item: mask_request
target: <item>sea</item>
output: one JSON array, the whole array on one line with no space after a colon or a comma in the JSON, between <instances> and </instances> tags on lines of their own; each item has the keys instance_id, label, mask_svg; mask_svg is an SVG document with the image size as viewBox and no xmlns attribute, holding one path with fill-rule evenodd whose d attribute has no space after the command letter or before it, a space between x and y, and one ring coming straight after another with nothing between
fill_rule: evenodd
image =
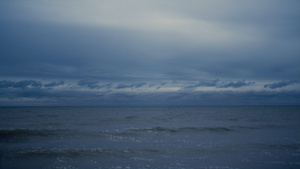
<instances>
[{"instance_id":1,"label":"sea","mask_svg":"<svg viewBox=\"0 0 300 169\"><path fill-rule=\"evenodd\" d=\"M0 169L7 169L66 169L102 169L215 169L300 169L300 106L227 106L223 107L217 106L215 107L0 107Z\"/></svg>"}]
</instances>

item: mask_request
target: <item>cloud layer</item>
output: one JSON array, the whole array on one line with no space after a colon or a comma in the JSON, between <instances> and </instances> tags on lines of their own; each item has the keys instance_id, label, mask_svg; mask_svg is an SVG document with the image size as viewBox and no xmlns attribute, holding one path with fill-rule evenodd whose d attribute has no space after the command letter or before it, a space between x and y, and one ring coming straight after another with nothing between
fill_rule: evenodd
<instances>
[{"instance_id":1,"label":"cloud layer","mask_svg":"<svg viewBox=\"0 0 300 169\"><path fill-rule=\"evenodd\" d=\"M297 80L300 76L299 66L300 60L300 22L299 1L295 0L282 1L278 0L270 1L220 1L216 0L208 1L185 1L181 0L169 1L119 1L39 1L35 0L25 1L5 1L0 1L0 85L2 104L21 104L24 99L31 100L34 94L43 96L41 100L33 99L31 104L38 103L42 104L47 98L74 93L74 97L84 95L87 100L96 102L98 94L110 100L129 97L127 102L132 99L149 100L156 97L170 99L163 94L180 98L184 104L194 102L178 96L186 94L186 98L193 98L193 93L197 92L206 97L207 92L212 93L221 98L248 94L250 99L251 92L269 95L273 92L277 92L278 96L274 104L278 103L282 91L285 98L288 93L299 92L300 85ZM153 99L160 103L165 103L160 99ZM24 94L17 98L18 91ZM255 100L244 103L255 103ZM105 99L101 103L105 103Z\"/></svg>"}]
</instances>

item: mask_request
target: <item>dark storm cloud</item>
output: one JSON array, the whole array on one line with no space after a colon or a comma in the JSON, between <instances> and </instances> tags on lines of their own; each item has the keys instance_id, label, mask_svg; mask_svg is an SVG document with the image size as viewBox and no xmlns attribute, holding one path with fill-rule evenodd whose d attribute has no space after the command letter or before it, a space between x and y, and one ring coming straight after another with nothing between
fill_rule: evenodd
<instances>
[{"instance_id":1,"label":"dark storm cloud","mask_svg":"<svg viewBox=\"0 0 300 169\"><path fill-rule=\"evenodd\" d=\"M204 87L212 87L223 88L227 88L231 87L234 88L238 88L251 85L255 84L255 82L246 82L246 80L242 80L242 81L240 80L235 82L233 81L221 81L218 79L210 81L201 81L194 85L184 87L187 89L189 88Z\"/></svg>"},{"instance_id":2,"label":"dark storm cloud","mask_svg":"<svg viewBox=\"0 0 300 169\"><path fill-rule=\"evenodd\" d=\"M203 87L216 87L219 80L220 79L215 79L217 80L209 81L201 81L194 85L188 86L184 87L186 88L190 88Z\"/></svg>"},{"instance_id":3,"label":"dark storm cloud","mask_svg":"<svg viewBox=\"0 0 300 169\"><path fill-rule=\"evenodd\" d=\"M33 80L24 80L16 82L12 81L3 80L1 81L0 82L0 88L10 88L8 87L17 88L21 88L23 89L27 87L38 88L42 87L44 85L41 82Z\"/></svg>"},{"instance_id":4,"label":"dark storm cloud","mask_svg":"<svg viewBox=\"0 0 300 169\"><path fill-rule=\"evenodd\" d=\"M53 82L45 84L43 85L46 87L53 87L63 85L65 84L64 81L59 81L61 82Z\"/></svg>"},{"instance_id":5,"label":"dark storm cloud","mask_svg":"<svg viewBox=\"0 0 300 169\"><path fill-rule=\"evenodd\" d=\"M135 87L138 88L139 88L147 84L148 83L142 82L140 83L135 84Z\"/></svg>"},{"instance_id":6,"label":"dark storm cloud","mask_svg":"<svg viewBox=\"0 0 300 169\"><path fill-rule=\"evenodd\" d=\"M36 88L40 88L42 85L42 83L37 81L31 80L24 80L22 81L16 82L13 86L13 87L18 88L24 88L30 86Z\"/></svg>"},{"instance_id":7,"label":"dark storm cloud","mask_svg":"<svg viewBox=\"0 0 300 169\"><path fill-rule=\"evenodd\" d=\"M283 81L275 83L269 84L264 85L264 88L269 88L273 89L285 87L293 84L298 83L298 81L294 80L292 81Z\"/></svg>"},{"instance_id":8,"label":"dark storm cloud","mask_svg":"<svg viewBox=\"0 0 300 169\"><path fill-rule=\"evenodd\" d=\"M157 90L166 85L168 83L166 82L161 82L161 84L160 82L156 88L156 90ZM152 87L156 85L152 84L148 87ZM176 82L173 81L174 85Z\"/></svg>"},{"instance_id":9,"label":"dark storm cloud","mask_svg":"<svg viewBox=\"0 0 300 169\"><path fill-rule=\"evenodd\" d=\"M239 81L235 82L231 81L232 82L224 82L218 87L223 88L227 88L229 87L238 88L254 84L256 82L246 82L244 79L243 81Z\"/></svg>"},{"instance_id":10,"label":"dark storm cloud","mask_svg":"<svg viewBox=\"0 0 300 169\"><path fill-rule=\"evenodd\" d=\"M12 87L7 87L9 88L0 88L0 99L2 99L7 100L8 104L10 101L17 100L23 100L25 97L25 101L27 99L38 99L43 98L47 99L52 98L54 97L53 93L49 89L37 87L36 88L28 87L20 87L16 88ZM33 102L33 104L35 104L40 101L36 101L38 102ZM18 104L15 104L15 106L18 106ZM1 102L3 102L3 100L0 101Z\"/></svg>"},{"instance_id":11,"label":"dark storm cloud","mask_svg":"<svg viewBox=\"0 0 300 169\"><path fill-rule=\"evenodd\" d=\"M117 89L130 88L134 87L134 84L117 84L119 85L115 88Z\"/></svg>"},{"instance_id":12,"label":"dark storm cloud","mask_svg":"<svg viewBox=\"0 0 300 169\"><path fill-rule=\"evenodd\" d=\"M5 80L1 80L3 81L0 81L0 88L4 88L13 87L13 84L14 86L15 82Z\"/></svg>"},{"instance_id":13,"label":"dark storm cloud","mask_svg":"<svg viewBox=\"0 0 300 169\"><path fill-rule=\"evenodd\" d=\"M81 86L85 86L92 89L98 88L102 88L98 85L98 81L97 80L89 79L84 79L86 80L82 80L78 81L77 85Z\"/></svg>"},{"instance_id":14,"label":"dark storm cloud","mask_svg":"<svg viewBox=\"0 0 300 169\"><path fill-rule=\"evenodd\" d=\"M217 79L213 81L208 81L200 82L196 85L197 87L206 86L207 87L216 86L219 80L220 79Z\"/></svg>"},{"instance_id":15,"label":"dark storm cloud","mask_svg":"<svg viewBox=\"0 0 300 169\"><path fill-rule=\"evenodd\" d=\"M123 84L118 84L116 87L116 89L133 88L139 88L147 84L148 83L142 82L138 83L128 84L121 83Z\"/></svg>"},{"instance_id":16,"label":"dark storm cloud","mask_svg":"<svg viewBox=\"0 0 300 169\"><path fill-rule=\"evenodd\" d=\"M23 90L27 88L38 89L42 87L49 88L58 86L66 84L63 82L65 81L56 82L44 83L40 81L32 80L25 80L17 81L4 80L0 81L0 88L8 88L23 89Z\"/></svg>"}]
</instances>

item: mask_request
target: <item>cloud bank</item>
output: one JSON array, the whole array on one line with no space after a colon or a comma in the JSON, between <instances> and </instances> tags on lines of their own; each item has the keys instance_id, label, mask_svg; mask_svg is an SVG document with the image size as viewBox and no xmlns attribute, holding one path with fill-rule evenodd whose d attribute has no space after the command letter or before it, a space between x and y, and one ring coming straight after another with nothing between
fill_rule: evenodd
<instances>
[{"instance_id":1,"label":"cloud bank","mask_svg":"<svg viewBox=\"0 0 300 169\"><path fill-rule=\"evenodd\" d=\"M298 81L294 80L292 81L283 81L275 83L269 84L264 85L265 88L269 88L273 89L285 87L293 84L300 83Z\"/></svg>"},{"instance_id":2,"label":"cloud bank","mask_svg":"<svg viewBox=\"0 0 300 169\"><path fill-rule=\"evenodd\" d=\"M197 93L204 97L213 98L210 94L215 96L216 104L224 104L217 97L229 99L233 96L241 96L255 99L243 103L262 104L257 97L267 98L266 104L272 104L271 94L277 91L273 104L296 104L297 97L291 93L297 93L300 89L300 85L297 80L300 76L299 66L300 60L300 23L299 0L251 1L220 1L216 0L208 1L185 1L181 0L169 1L135 1L117 1L40 1L36 0L24 1L9 1L5 0L0 2L0 85L2 105L35 104L48 103L48 98L60 100L52 103L59 103L71 104L70 98L61 101L63 95L86 100L75 104L92 102L99 105L112 104L109 100L119 100L116 105L125 103L132 104L140 100L144 100L143 104L147 105L146 100L153 104L166 103L162 98L169 100L181 100L183 105L192 103L201 105L205 103L205 99L199 99ZM230 101L230 105L242 103L238 98L236 103ZM287 99L287 94L291 94L291 99ZM125 102L120 102L123 97ZM252 96L253 92L257 98Z\"/></svg>"}]
</instances>

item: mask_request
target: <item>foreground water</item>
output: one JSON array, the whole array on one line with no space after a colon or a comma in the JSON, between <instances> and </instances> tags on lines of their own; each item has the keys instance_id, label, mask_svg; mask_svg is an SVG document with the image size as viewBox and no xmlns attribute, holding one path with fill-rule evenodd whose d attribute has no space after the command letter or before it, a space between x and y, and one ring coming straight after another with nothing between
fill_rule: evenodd
<instances>
[{"instance_id":1,"label":"foreground water","mask_svg":"<svg viewBox=\"0 0 300 169\"><path fill-rule=\"evenodd\" d=\"M300 168L300 107L0 107L0 168L126 168L172 168L243 169L258 168L265 169L270 168L275 169Z\"/></svg>"}]
</instances>

